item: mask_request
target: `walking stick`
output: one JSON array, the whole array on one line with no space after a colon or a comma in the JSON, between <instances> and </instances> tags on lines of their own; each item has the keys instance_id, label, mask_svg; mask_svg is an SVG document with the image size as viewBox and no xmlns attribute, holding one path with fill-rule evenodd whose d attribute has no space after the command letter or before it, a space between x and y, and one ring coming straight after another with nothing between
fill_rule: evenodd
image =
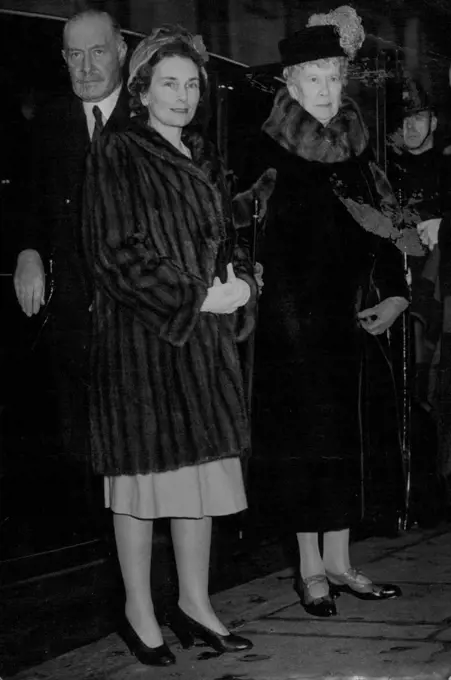
<instances>
[{"instance_id":1,"label":"walking stick","mask_svg":"<svg viewBox=\"0 0 451 680\"><path fill-rule=\"evenodd\" d=\"M248 374L247 377L247 407L250 423L252 416L252 403L254 376L255 350L255 326L248 341L246 350L246 365ZM257 261L257 236L260 211L260 202L257 196L254 196L254 210L252 216L252 238L251 257L252 267L254 268ZM255 307L255 325L257 322L257 313L258 303L256 300Z\"/></svg>"},{"instance_id":2,"label":"walking stick","mask_svg":"<svg viewBox=\"0 0 451 680\"><path fill-rule=\"evenodd\" d=\"M404 531L407 530L410 511L411 489L411 401L409 376L410 362L410 332L409 315L407 311L402 315L402 421L401 442L404 485L404 499L403 514L401 520L401 527ZM409 271L407 257L407 253L403 252L404 271L407 282L409 278Z\"/></svg>"},{"instance_id":3,"label":"walking stick","mask_svg":"<svg viewBox=\"0 0 451 680\"><path fill-rule=\"evenodd\" d=\"M401 415L401 436L400 440L404 486L403 493L403 508L401 517L399 519L398 528L405 531L407 530L410 513L411 489L411 400L409 374L411 367L411 355L409 314L406 310L402 316L402 392ZM403 251L403 266L405 279L410 290L411 286L410 275L407 256L407 251ZM398 202L402 210L406 202L403 190L400 186L397 193Z\"/></svg>"},{"instance_id":4,"label":"walking stick","mask_svg":"<svg viewBox=\"0 0 451 680\"><path fill-rule=\"evenodd\" d=\"M256 299L255 308L255 325L253 330L246 342L246 348L244 362L244 379L246 403L247 407L250 432L250 445L248 455L244 461L243 468L243 473L244 485L247 492L248 486L248 475L249 459L252 454L252 413L253 391L253 384L255 357L255 335L257 319L258 303ZM256 260L257 238L260 209L260 203L258 197L254 194L253 203L252 228L252 239L250 251L250 257L253 269L255 268ZM239 529L239 538L243 539L243 528Z\"/></svg>"},{"instance_id":5,"label":"walking stick","mask_svg":"<svg viewBox=\"0 0 451 680\"><path fill-rule=\"evenodd\" d=\"M251 422L252 414L253 384L253 378L255 358L255 327L249 338L247 343L246 354L246 376L245 381L249 422ZM252 227L251 262L255 269L256 261L257 234L258 230L260 207L260 203L258 197L254 195L253 206ZM255 321L257 321L257 317L258 301L256 301L255 313L256 317Z\"/></svg>"}]
</instances>

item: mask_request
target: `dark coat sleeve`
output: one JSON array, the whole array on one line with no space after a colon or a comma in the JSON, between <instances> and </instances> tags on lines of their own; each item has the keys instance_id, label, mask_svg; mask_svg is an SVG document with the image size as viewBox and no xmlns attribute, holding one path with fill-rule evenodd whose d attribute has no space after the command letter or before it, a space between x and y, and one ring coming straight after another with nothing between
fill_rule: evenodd
<instances>
[{"instance_id":1,"label":"dark coat sleeve","mask_svg":"<svg viewBox=\"0 0 451 680\"><path fill-rule=\"evenodd\" d=\"M231 199L229 188L226 181L224 162L218 155L217 160L220 171L218 175L218 187L222 198L222 202L229 216L229 224L232 232L231 241L233 245L230 252L230 257L226 256L227 264L231 260L236 277L242 279L249 285L251 293L248 302L236 311L235 335L237 342L242 342L251 334L255 327L256 319L256 309L258 293L258 288L254 276L253 247L251 235L251 217L249 213L249 222L245 225L237 222L236 197ZM250 204L245 207L246 211L251 209Z\"/></svg>"},{"instance_id":2,"label":"dark coat sleeve","mask_svg":"<svg viewBox=\"0 0 451 680\"><path fill-rule=\"evenodd\" d=\"M410 292L407 284L403 256L403 249L397 246L389 231L383 236L377 235L372 249L375 259L373 271L373 281L378 291L381 300L391 297L401 297L410 302ZM380 216L382 227L389 220L391 226L396 234L402 213L387 177L381 168L376 163L373 150L369 146L358 161L363 174L366 179L367 186L371 188L368 195L370 206L375 209ZM407 253L407 243L404 247Z\"/></svg>"},{"instance_id":3,"label":"dark coat sleeve","mask_svg":"<svg viewBox=\"0 0 451 680\"><path fill-rule=\"evenodd\" d=\"M404 271L403 256L400 250L394 244L391 240L387 239L379 238L379 242L375 257L375 264L373 272L373 280L379 292L381 300L391 297L402 297L409 301L410 295Z\"/></svg>"},{"instance_id":4,"label":"dark coat sleeve","mask_svg":"<svg viewBox=\"0 0 451 680\"><path fill-rule=\"evenodd\" d=\"M439 177L440 207L441 215L451 210L451 157L448 155L442 155L441 159Z\"/></svg>"},{"instance_id":5,"label":"dark coat sleeve","mask_svg":"<svg viewBox=\"0 0 451 680\"><path fill-rule=\"evenodd\" d=\"M441 294L443 298L447 297L451 295L451 212L446 212L441 222L438 234L438 245L440 253L439 281L440 281Z\"/></svg>"},{"instance_id":6,"label":"dark coat sleeve","mask_svg":"<svg viewBox=\"0 0 451 680\"><path fill-rule=\"evenodd\" d=\"M25 208L19 244L19 250L32 249L37 250L43 260L49 260L51 253L51 225L45 210L47 195L50 190L48 180L49 155L54 145L54 118L51 111L47 108L38 114L32 124L30 158L31 165L30 176L30 194L27 200L29 205Z\"/></svg>"},{"instance_id":7,"label":"dark coat sleeve","mask_svg":"<svg viewBox=\"0 0 451 680\"><path fill-rule=\"evenodd\" d=\"M250 286L251 294L247 304L237 310L236 315L235 337L237 342L241 342L247 339L255 328L256 321L258 290L254 275L254 267L252 262L248 244L245 240L240 243L240 235L238 231L238 241L235 247L233 257L233 265L236 276L244 280Z\"/></svg>"},{"instance_id":8,"label":"dark coat sleeve","mask_svg":"<svg viewBox=\"0 0 451 680\"><path fill-rule=\"evenodd\" d=\"M93 149L88 157L83 210L83 223L84 241L90 268L97 284L121 305L134 313L144 325L174 346L184 345L198 321L201 306L207 295L207 285L203 280L180 268L169 255L157 250L156 242L163 229L162 217L152 204L152 186L140 187L131 179L132 158L127 144L120 135L110 135Z\"/></svg>"},{"instance_id":9,"label":"dark coat sleeve","mask_svg":"<svg viewBox=\"0 0 451 680\"><path fill-rule=\"evenodd\" d=\"M236 233L236 243L233 255L233 265L236 276L247 282L250 287L251 294L247 304L237 310L236 337L237 342L241 342L247 339L254 330L256 325L257 315L258 289L254 273L254 253L255 245L253 241L258 236L253 231L252 226L245 228L237 228L235 218L233 214ZM232 206L232 214L235 213Z\"/></svg>"}]
</instances>

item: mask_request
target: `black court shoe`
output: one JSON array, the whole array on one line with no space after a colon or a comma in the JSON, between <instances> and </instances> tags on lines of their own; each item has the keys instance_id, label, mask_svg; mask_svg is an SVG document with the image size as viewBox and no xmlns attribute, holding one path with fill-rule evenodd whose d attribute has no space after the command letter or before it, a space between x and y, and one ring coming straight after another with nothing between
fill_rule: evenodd
<instances>
[{"instance_id":1,"label":"black court shoe","mask_svg":"<svg viewBox=\"0 0 451 680\"><path fill-rule=\"evenodd\" d=\"M329 589L326 576L323 574L317 574L303 579L296 577L294 585L295 592L299 595L301 603L306 612L314 616L326 618L337 615L336 607ZM323 584L328 592L324 595L319 597L313 597L310 592L309 588L314 585Z\"/></svg>"},{"instance_id":2,"label":"black court shoe","mask_svg":"<svg viewBox=\"0 0 451 680\"><path fill-rule=\"evenodd\" d=\"M398 586L390 584L375 584L359 570L351 567L346 571L340 574L336 574L326 571L330 586L330 590L332 594L346 593L363 600L381 600L392 599L402 596L402 591ZM365 576L366 582L359 581L359 576Z\"/></svg>"},{"instance_id":3,"label":"black court shoe","mask_svg":"<svg viewBox=\"0 0 451 680\"><path fill-rule=\"evenodd\" d=\"M142 664L150 666L168 666L174 664L176 660L175 656L170 650L166 643L154 648L147 646L135 631L126 617L124 617L119 627L118 632L130 651Z\"/></svg>"},{"instance_id":4,"label":"black court shoe","mask_svg":"<svg viewBox=\"0 0 451 680\"><path fill-rule=\"evenodd\" d=\"M170 619L169 624L173 631L179 639L181 644L184 649L188 649L194 646L195 639L200 639L216 651L221 653L228 652L236 652L248 650L253 647L253 643L249 640L240 636L230 633L226 635L222 635L211 630L190 617L178 606Z\"/></svg>"}]
</instances>

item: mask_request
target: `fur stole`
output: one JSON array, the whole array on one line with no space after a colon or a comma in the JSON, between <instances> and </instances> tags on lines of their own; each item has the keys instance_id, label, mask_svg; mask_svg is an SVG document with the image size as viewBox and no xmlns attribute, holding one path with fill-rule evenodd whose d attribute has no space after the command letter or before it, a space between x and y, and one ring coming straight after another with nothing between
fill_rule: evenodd
<instances>
[{"instance_id":1,"label":"fur stole","mask_svg":"<svg viewBox=\"0 0 451 680\"><path fill-rule=\"evenodd\" d=\"M277 93L271 113L261 129L286 151L309 161L331 164L343 163L353 158L357 159L361 170L366 179L365 185L372 188L365 196L357 196L355 187L344 179L343 174L334 169L329 178L333 191L355 220L359 224L366 230L380 237L392 240L399 249L411 255L422 255L423 251L416 230L403 229L401 212L387 177L372 158L371 150L368 146L369 134L358 106L351 98L345 98L337 115L325 127L308 113L289 93L285 86Z\"/></svg>"},{"instance_id":2,"label":"fur stole","mask_svg":"<svg viewBox=\"0 0 451 680\"><path fill-rule=\"evenodd\" d=\"M316 161L324 163L334 163L346 161L352 156L359 156L367 147L369 135L357 104L349 98L345 98L339 112L325 127L310 114L289 94L288 90L284 86L276 95L271 113L261 129L288 151L310 161Z\"/></svg>"}]
</instances>

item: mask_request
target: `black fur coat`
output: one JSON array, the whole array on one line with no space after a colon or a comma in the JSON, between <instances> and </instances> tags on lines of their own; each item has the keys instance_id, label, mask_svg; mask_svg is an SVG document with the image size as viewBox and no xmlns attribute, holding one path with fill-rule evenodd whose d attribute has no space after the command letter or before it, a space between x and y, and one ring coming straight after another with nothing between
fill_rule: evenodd
<instances>
[{"instance_id":1,"label":"black fur coat","mask_svg":"<svg viewBox=\"0 0 451 680\"><path fill-rule=\"evenodd\" d=\"M263 264L265 287L260 303L256 347L255 437L285 458L282 498L287 510L286 516L296 531L323 531L344 529L350 526L358 506L361 445L358 402L359 382L364 335L356 316L358 311L390 296L407 297L401 252L394 244L399 238L397 223L398 209L388 183L376 165L368 146L368 135L357 108L349 99L328 126L323 127L282 90L266 123L258 147L259 163L277 170L276 186L269 203L268 218L258 257Z\"/></svg>"}]
</instances>

